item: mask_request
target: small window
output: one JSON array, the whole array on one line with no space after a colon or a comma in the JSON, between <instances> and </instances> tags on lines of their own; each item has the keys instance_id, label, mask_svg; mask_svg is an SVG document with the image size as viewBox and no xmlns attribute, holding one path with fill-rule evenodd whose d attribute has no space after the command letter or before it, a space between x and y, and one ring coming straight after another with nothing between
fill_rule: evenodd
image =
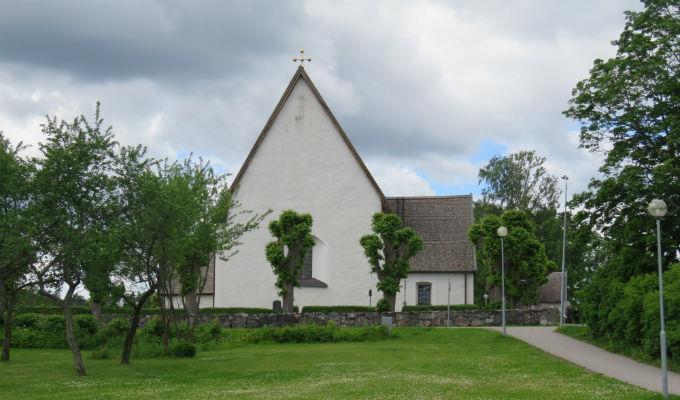
<instances>
[{"instance_id":1,"label":"small window","mask_svg":"<svg viewBox=\"0 0 680 400\"><path fill-rule=\"evenodd\" d=\"M431 305L431 283L417 283L417 305Z\"/></svg>"},{"instance_id":2,"label":"small window","mask_svg":"<svg viewBox=\"0 0 680 400\"><path fill-rule=\"evenodd\" d=\"M301 279L303 280L312 279L313 254L313 247L306 252L303 262L301 273Z\"/></svg>"}]
</instances>

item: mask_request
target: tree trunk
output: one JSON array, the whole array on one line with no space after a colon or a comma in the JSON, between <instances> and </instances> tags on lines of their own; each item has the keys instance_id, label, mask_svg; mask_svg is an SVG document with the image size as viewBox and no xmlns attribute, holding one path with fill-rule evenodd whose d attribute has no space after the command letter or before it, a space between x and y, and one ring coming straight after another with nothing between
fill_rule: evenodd
<instances>
[{"instance_id":1,"label":"tree trunk","mask_svg":"<svg viewBox=\"0 0 680 400\"><path fill-rule=\"evenodd\" d=\"M285 293L282 299L282 309L284 313L294 313L294 285L291 283L286 283L285 286Z\"/></svg>"},{"instance_id":2,"label":"tree trunk","mask_svg":"<svg viewBox=\"0 0 680 400\"><path fill-rule=\"evenodd\" d=\"M92 301L90 305L92 313L96 320L100 323L102 322L102 306L100 302L96 301Z\"/></svg>"},{"instance_id":3,"label":"tree trunk","mask_svg":"<svg viewBox=\"0 0 680 400\"><path fill-rule=\"evenodd\" d=\"M4 307L4 311L3 315L4 319L4 333L2 350L2 354L0 358L0 361L9 361L10 357L10 349L11 339L13 320L13 309L14 305L12 301L8 300Z\"/></svg>"},{"instance_id":4,"label":"tree trunk","mask_svg":"<svg viewBox=\"0 0 680 400\"><path fill-rule=\"evenodd\" d=\"M388 302L390 309L391 313L395 311L396 299L396 293L391 294L383 293L383 298Z\"/></svg>"},{"instance_id":5,"label":"tree trunk","mask_svg":"<svg viewBox=\"0 0 680 400\"><path fill-rule=\"evenodd\" d=\"M133 344L137 329L139 325L141 311L148 298L152 295L155 290L151 289L146 292L142 296L138 302L133 308L133 314L130 320L130 327L126 336L125 343L124 341L123 351L121 359L121 364L129 364Z\"/></svg>"},{"instance_id":6,"label":"tree trunk","mask_svg":"<svg viewBox=\"0 0 680 400\"><path fill-rule=\"evenodd\" d=\"M70 284L68 291L62 303L62 308L65 320L66 332L66 337L67 343L73 354L74 365L79 376L83 376L86 375L85 367L80 349L75 336L74 321L70 306L73 294L75 291L76 286Z\"/></svg>"},{"instance_id":7,"label":"tree trunk","mask_svg":"<svg viewBox=\"0 0 680 400\"><path fill-rule=\"evenodd\" d=\"M169 354L169 344L170 322L170 316L167 315L167 310L166 312L162 319L163 323L162 346L163 346L164 354Z\"/></svg>"},{"instance_id":8,"label":"tree trunk","mask_svg":"<svg viewBox=\"0 0 680 400\"><path fill-rule=\"evenodd\" d=\"M185 301L184 301L186 309L185 310L187 316L188 328L189 326L188 332L189 338L188 336L187 340L191 340L193 336L193 332L196 324L198 313L198 305L197 295L195 290L191 290L190 292L185 295Z\"/></svg>"}]
</instances>

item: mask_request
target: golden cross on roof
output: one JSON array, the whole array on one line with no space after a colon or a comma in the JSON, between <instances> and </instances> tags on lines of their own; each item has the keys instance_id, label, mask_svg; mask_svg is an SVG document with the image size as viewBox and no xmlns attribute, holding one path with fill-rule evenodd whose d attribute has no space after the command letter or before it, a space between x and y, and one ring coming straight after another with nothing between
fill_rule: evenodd
<instances>
[{"instance_id":1,"label":"golden cross on roof","mask_svg":"<svg viewBox=\"0 0 680 400\"><path fill-rule=\"evenodd\" d=\"M304 50L302 47L300 50L300 57L298 58L293 58L292 61L295 62L300 62L300 65L303 69L304 67L304 62L306 61L310 62L313 60L310 58L305 58L304 55Z\"/></svg>"}]
</instances>

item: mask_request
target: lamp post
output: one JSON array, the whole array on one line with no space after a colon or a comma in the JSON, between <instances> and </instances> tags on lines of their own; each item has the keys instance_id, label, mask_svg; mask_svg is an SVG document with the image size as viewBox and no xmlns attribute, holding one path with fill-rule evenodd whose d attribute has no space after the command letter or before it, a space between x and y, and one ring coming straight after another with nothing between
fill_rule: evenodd
<instances>
[{"instance_id":1,"label":"lamp post","mask_svg":"<svg viewBox=\"0 0 680 400\"><path fill-rule=\"evenodd\" d=\"M566 259L566 245L567 223L567 185L568 177L565 175L561 177L565 182L565 193L563 217L563 235L562 258L561 288L560 305L560 326L564 326L566 310L565 304L567 300L567 282Z\"/></svg>"},{"instance_id":2,"label":"lamp post","mask_svg":"<svg viewBox=\"0 0 680 400\"><path fill-rule=\"evenodd\" d=\"M664 295L661 246L661 220L665 215L667 211L667 207L664 201L659 199L653 199L648 206L648 211L656 220L657 249L659 284L660 321L660 336L661 356L662 378L662 389L664 398L668 398L668 385L666 343L665 321L664 312Z\"/></svg>"},{"instance_id":3,"label":"lamp post","mask_svg":"<svg viewBox=\"0 0 680 400\"><path fill-rule=\"evenodd\" d=\"M508 233L507 227L502 226L497 229L497 233L501 240L501 258L502 280L501 294L502 296L502 321L503 333L506 337L507 334L506 329L506 310L505 287L505 274L504 251L504 238Z\"/></svg>"}]
</instances>

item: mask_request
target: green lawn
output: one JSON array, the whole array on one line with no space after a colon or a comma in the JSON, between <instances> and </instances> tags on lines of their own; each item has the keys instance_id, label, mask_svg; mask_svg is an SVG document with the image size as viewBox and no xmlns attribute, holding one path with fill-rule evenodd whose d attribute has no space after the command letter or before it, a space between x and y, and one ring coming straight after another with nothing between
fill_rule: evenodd
<instances>
[{"instance_id":1,"label":"green lawn","mask_svg":"<svg viewBox=\"0 0 680 400\"><path fill-rule=\"evenodd\" d=\"M12 362L0 364L0 397L4 400L20 398L45 399L245 399L549 399L659 399L659 395L591 373L550 356L521 342L484 329L413 329L396 329L400 338L377 342L317 344L262 344L222 343L212 350L200 351L195 359L175 359L163 358L135 359L131 366L120 366L116 360L86 360L89 376L78 378L74 373L69 352L61 350L14 350Z\"/></svg>"}]
</instances>

